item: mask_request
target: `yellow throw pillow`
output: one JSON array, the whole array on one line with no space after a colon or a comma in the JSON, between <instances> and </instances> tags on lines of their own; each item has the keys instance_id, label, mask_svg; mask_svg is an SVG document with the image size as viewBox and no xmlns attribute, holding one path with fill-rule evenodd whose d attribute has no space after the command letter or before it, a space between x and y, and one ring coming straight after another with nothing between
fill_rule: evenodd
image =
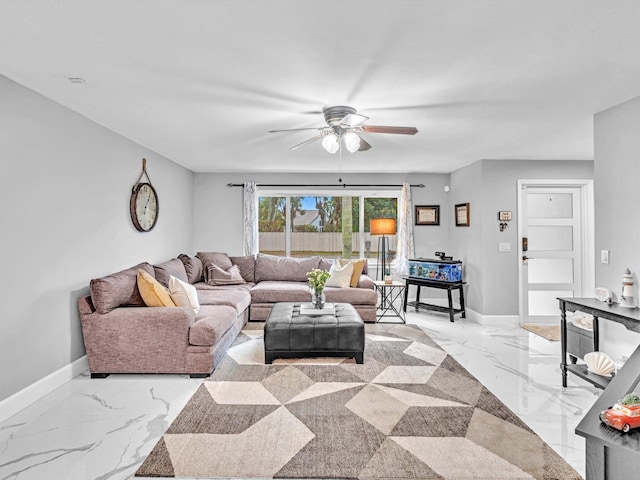
<instances>
[{"instance_id":1,"label":"yellow throw pillow","mask_svg":"<svg viewBox=\"0 0 640 480\"><path fill-rule=\"evenodd\" d=\"M353 271L350 283L350 287L357 287L360 277L366 264L367 259L361 259L356 260L344 259L337 259L341 266L343 266L349 262L353 263Z\"/></svg>"},{"instance_id":2,"label":"yellow throw pillow","mask_svg":"<svg viewBox=\"0 0 640 480\"><path fill-rule=\"evenodd\" d=\"M152 276L143 270L138 270L137 275L137 285L142 298L148 307L175 307L175 305L166 289Z\"/></svg>"}]
</instances>

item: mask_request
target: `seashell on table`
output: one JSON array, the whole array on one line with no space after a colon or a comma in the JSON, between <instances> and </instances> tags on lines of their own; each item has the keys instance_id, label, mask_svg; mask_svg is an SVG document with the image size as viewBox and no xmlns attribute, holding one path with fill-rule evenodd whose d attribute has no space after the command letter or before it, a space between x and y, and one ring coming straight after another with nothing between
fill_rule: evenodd
<instances>
[{"instance_id":1,"label":"seashell on table","mask_svg":"<svg viewBox=\"0 0 640 480\"><path fill-rule=\"evenodd\" d=\"M590 352L584 356L584 360L587 366L589 372L606 377L611 377L611 375L615 369L614 361L605 353L596 351L597 352Z\"/></svg>"}]
</instances>

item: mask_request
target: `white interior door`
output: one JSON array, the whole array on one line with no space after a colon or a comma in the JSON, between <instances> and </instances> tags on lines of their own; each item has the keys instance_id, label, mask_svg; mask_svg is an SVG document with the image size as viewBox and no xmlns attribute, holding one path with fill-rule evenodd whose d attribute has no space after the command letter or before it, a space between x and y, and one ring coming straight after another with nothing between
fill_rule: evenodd
<instances>
[{"instance_id":1,"label":"white interior door","mask_svg":"<svg viewBox=\"0 0 640 480\"><path fill-rule=\"evenodd\" d=\"M583 248L581 191L580 187L551 187L523 186L520 198L522 267L521 272L521 323L556 323L559 317L557 297L577 297L583 294Z\"/></svg>"}]
</instances>

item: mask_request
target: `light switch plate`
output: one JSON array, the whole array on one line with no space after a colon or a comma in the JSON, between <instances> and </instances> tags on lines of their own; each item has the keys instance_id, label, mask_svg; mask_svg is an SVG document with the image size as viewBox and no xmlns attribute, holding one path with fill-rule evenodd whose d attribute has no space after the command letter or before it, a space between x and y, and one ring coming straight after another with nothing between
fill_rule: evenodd
<instances>
[{"instance_id":1,"label":"light switch plate","mask_svg":"<svg viewBox=\"0 0 640 480\"><path fill-rule=\"evenodd\" d=\"M511 243L507 242L501 242L499 243L498 244L498 251L501 252L511 252Z\"/></svg>"},{"instance_id":2,"label":"light switch plate","mask_svg":"<svg viewBox=\"0 0 640 480\"><path fill-rule=\"evenodd\" d=\"M604 264L609 264L609 250L601 250L601 263Z\"/></svg>"}]
</instances>

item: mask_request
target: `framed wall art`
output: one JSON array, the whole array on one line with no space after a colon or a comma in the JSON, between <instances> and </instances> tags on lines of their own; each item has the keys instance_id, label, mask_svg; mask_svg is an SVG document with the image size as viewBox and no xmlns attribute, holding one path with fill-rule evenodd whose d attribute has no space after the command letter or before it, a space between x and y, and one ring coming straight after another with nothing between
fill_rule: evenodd
<instances>
[{"instance_id":1,"label":"framed wall art","mask_svg":"<svg viewBox=\"0 0 640 480\"><path fill-rule=\"evenodd\" d=\"M415 206L415 225L440 225L439 213L440 207L439 205L429 205L427 206Z\"/></svg>"},{"instance_id":2,"label":"framed wall art","mask_svg":"<svg viewBox=\"0 0 640 480\"><path fill-rule=\"evenodd\" d=\"M455 204L455 226L470 226L470 215L469 213L470 207L469 203L464 203L460 204Z\"/></svg>"}]
</instances>

